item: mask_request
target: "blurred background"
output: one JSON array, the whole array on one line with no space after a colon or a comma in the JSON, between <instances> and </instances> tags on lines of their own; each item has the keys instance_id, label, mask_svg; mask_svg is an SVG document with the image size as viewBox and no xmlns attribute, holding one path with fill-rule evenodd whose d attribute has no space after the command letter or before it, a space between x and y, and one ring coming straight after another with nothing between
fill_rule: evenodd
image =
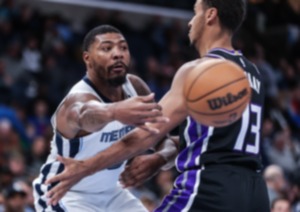
<instances>
[{"instance_id":1,"label":"blurred background","mask_svg":"<svg viewBox=\"0 0 300 212\"><path fill-rule=\"evenodd\" d=\"M81 56L81 45L85 33L94 27L103 24L111 24L120 29L128 41L132 57L131 72L141 76L148 84L159 100L169 88L173 77L177 70L184 62L197 58L197 52L189 45L187 23L193 15L192 11L194 0L118 0L114 1L94 0L30 0L1 0L0 7L0 192L0 211L34 211L31 182L38 174L40 167L45 161L49 150L52 133L50 118L57 106L71 86L85 75L85 68ZM248 16L241 29L234 38L235 47L242 50L243 54L256 64L263 74L267 93L266 105L262 130L263 137L261 145L263 157L264 175L272 203L280 197L293 211L300 212L300 0L248 0ZM175 169L162 172L142 186L133 189L133 193L140 198L150 211L154 208L171 188L173 181L177 174Z\"/></svg>"}]
</instances>

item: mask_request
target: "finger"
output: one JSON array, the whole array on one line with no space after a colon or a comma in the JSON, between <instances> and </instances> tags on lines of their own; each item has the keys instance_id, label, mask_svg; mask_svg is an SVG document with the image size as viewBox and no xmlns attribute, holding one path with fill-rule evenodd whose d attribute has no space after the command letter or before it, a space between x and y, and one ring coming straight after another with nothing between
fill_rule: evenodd
<instances>
[{"instance_id":1,"label":"finger","mask_svg":"<svg viewBox=\"0 0 300 212\"><path fill-rule=\"evenodd\" d=\"M47 185L57 182L64 180L68 177L64 176L64 172L62 172L62 173L52 177L46 180L45 184Z\"/></svg>"},{"instance_id":2,"label":"finger","mask_svg":"<svg viewBox=\"0 0 300 212\"><path fill-rule=\"evenodd\" d=\"M139 174L141 175L137 175L133 176L129 179L125 181L123 185L124 185L125 189L127 187L134 187L138 186L142 184L146 181L147 177L148 176L143 173Z\"/></svg>"},{"instance_id":3,"label":"finger","mask_svg":"<svg viewBox=\"0 0 300 212\"><path fill-rule=\"evenodd\" d=\"M57 160L65 165L67 165L71 163L72 161L72 159L70 158L66 158L59 155L57 156Z\"/></svg>"},{"instance_id":4,"label":"finger","mask_svg":"<svg viewBox=\"0 0 300 212\"><path fill-rule=\"evenodd\" d=\"M52 205L56 205L65 194L70 188L71 187L70 184L68 184L60 183L49 191L48 191L47 195L48 199L49 197L48 204Z\"/></svg>"},{"instance_id":5,"label":"finger","mask_svg":"<svg viewBox=\"0 0 300 212\"><path fill-rule=\"evenodd\" d=\"M48 201L48 205L53 205L53 206L58 204L58 203L63 196L64 196L63 192L59 191L55 193Z\"/></svg>"},{"instance_id":6,"label":"finger","mask_svg":"<svg viewBox=\"0 0 300 212\"><path fill-rule=\"evenodd\" d=\"M131 187L131 185L133 185L136 181L136 180L132 175L131 177L127 176L128 177L123 178L123 182L122 180L124 187Z\"/></svg>"},{"instance_id":7,"label":"finger","mask_svg":"<svg viewBox=\"0 0 300 212\"><path fill-rule=\"evenodd\" d=\"M59 155L57 155L56 159L60 162L64 164L65 160L64 162L64 157L63 157Z\"/></svg>"},{"instance_id":8,"label":"finger","mask_svg":"<svg viewBox=\"0 0 300 212\"><path fill-rule=\"evenodd\" d=\"M167 123L171 120L167 117L158 117L154 118L145 118L141 120L145 123Z\"/></svg>"},{"instance_id":9,"label":"finger","mask_svg":"<svg viewBox=\"0 0 300 212\"><path fill-rule=\"evenodd\" d=\"M148 126L147 127L144 123L143 125L137 125L137 127L151 133L152 134L158 134L160 131L158 129Z\"/></svg>"},{"instance_id":10,"label":"finger","mask_svg":"<svg viewBox=\"0 0 300 212\"><path fill-rule=\"evenodd\" d=\"M156 94L152 93L146 96L141 96L141 100L144 102L153 102L154 100L155 95Z\"/></svg>"},{"instance_id":11,"label":"finger","mask_svg":"<svg viewBox=\"0 0 300 212\"><path fill-rule=\"evenodd\" d=\"M162 108L159 104L155 103L142 103L140 106L141 110L151 110L149 111L153 110L162 111Z\"/></svg>"}]
</instances>

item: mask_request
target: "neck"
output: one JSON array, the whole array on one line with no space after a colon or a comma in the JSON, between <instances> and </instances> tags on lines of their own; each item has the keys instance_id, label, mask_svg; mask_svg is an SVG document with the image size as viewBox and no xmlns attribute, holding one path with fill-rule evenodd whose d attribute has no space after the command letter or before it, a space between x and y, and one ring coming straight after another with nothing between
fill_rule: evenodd
<instances>
[{"instance_id":1,"label":"neck","mask_svg":"<svg viewBox=\"0 0 300 212\"><path fill-rule=\"evenodd\" d=\"M234 49L231 42L232 36L227 33L223 33L222 32L218 33L211 33L207 36L203 36L203 39L198 43L197 48L198 51L201 57L205 56L208 52L215 48L224 48L229 50L233 50ZM212 34L214 35L216 36L212 36Z\"/></svg>"}]
</instances>

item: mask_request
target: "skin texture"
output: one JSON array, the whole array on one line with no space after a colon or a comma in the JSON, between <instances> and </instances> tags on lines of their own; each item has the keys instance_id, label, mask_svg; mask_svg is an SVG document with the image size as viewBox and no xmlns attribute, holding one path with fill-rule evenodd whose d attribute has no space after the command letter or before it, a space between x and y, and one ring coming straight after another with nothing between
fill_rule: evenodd
<instances>
[{"instance_id":1,"label":"skin texture","mask_svg":"<svg viewBox=\"0 0 300 212\"><path fill-rule=\"evenodd\" d=\"M159 103L162 107L163 116L169 118L169 122L164 124L160 123L152 123L147 125L160 130L155 134L139 129L135 129L124 137L118 142L114 143L111 147L89 159L82 161L78 161L66 158L58 158L61 162L65 164L65 170L60 174L48 180L47 183L52 183L60 181L58 185L48 192L49 203L56 204L69 188L81 179L86 176L139 154L149 148L156 145L165 135L178 125L189 115L185 103L185 98L183 95L184 82L190 70L204 62L212 59L197 59L183 65L177 72L173 80L171 88L165 95ZM225 48L230 50L234 49L231 44L232 33L220 26L217 8L204 8L202 0L198 0L194 6L195 14L189 24L190 28L189 39L194 44L200 55L204 55L210 50L214 48ZM153 172L157 171L153 168Z\"/></svg>"}]
</instances>

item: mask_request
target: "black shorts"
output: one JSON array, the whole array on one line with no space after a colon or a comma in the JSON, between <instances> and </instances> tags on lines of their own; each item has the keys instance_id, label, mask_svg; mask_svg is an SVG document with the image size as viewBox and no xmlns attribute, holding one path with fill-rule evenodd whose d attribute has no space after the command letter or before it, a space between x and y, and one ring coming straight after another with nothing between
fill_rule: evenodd
<instances>
[{"instance_id":1,"label":"black shorts","mask_svg":"<svg viewBox=\"0 0 300 212\"><path fill-rule=\"evenodd\" d=\"M269 212L269 201L266 186L261 174L253 170L237 166L225 165L214 165L205 167L203 170L190 170L182 173L176 180L174 184L174 187L169 195L165 197L160 207L155 210L157 212L179 212L183 211L198 212Z\"/></svg>"}]
</instances>

